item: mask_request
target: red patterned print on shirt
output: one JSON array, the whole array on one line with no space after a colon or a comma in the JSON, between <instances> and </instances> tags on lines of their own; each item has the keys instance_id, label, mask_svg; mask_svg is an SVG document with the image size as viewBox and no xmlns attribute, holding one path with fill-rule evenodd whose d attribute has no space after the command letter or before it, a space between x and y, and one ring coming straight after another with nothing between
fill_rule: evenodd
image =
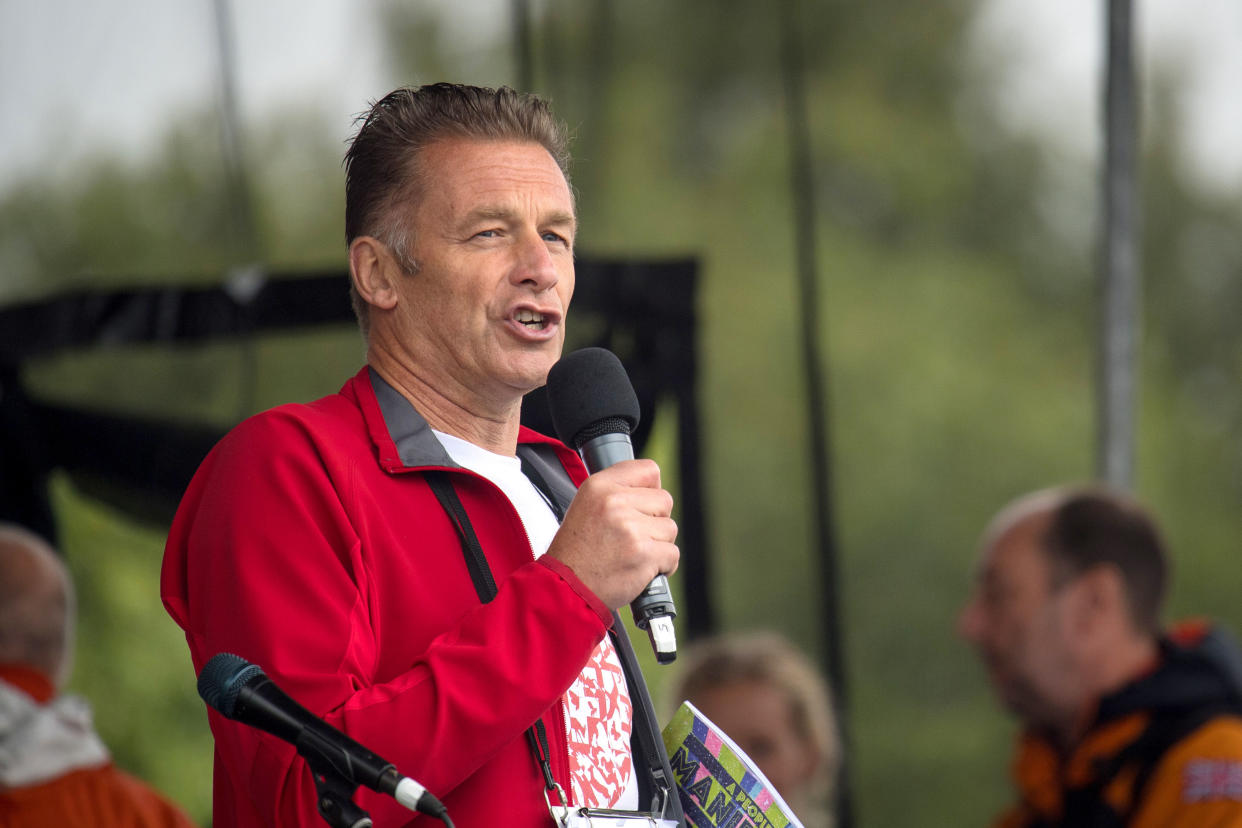
<instances>
[{"instance_id":1,"label":"red patterned print on shirt","mask_svg":"<svg viewBox=\"0 0 1242 828\"><path fill-rule=\"evenodd\" d=\"M578 678L565 695L571 770L572 799L575 804L599 808L615 807L630 781L633 771L631 747L632 706L621 665L610 638L605 636Z\"/></svg>"}]
</instances>

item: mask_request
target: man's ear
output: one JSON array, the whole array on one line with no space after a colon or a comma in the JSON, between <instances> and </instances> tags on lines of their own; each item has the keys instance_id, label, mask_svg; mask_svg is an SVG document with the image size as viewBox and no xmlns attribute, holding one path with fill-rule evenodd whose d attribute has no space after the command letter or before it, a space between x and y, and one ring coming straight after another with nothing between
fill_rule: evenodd
<instances>
[{"instance_id":1,"label":"man's ear","mask_svg":"<svg viewBox=\"0 0 1242 828\"><path fill-rule=\"evenodd\" d=\"M398 268L386 246L378 240L369 236L361 236L354 239L349 248L349 262L351 278L358 293L367 303L378 308L389 310L396 306L398 298L394 279L398 276Z\"/></svg>"},{"instance_id":2,"label":"man's ear","mask_svg":"<svg viewBox=\"0 0 1242 828\"><path fill-rule=\"evenodd\" d=\"M1124 576L1115 564L1103 564L1095 566L1078 576L1076 585L1076 615L1083 631L1101 623L1127 617L1128 610Z\"/></svg>"}]
</instances>

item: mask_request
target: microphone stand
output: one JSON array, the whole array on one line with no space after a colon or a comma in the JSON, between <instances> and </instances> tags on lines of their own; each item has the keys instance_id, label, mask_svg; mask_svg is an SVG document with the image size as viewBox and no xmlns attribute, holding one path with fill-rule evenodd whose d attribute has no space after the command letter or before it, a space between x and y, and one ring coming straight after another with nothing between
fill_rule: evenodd
<instances>
[{"instance_id":1,"label":"microphone stand","mask_svg":"<svg viewBox=\"0 0 1242 828\"><path fill-rule=\"evenodd\" d=\"M317 808L324 820L333 828L372 828L373 823L369 814L351 800L359 785L349 781L346 776L335 769L331 760L312 748L305 750L303 745L298 745L299 753L306 761L311 770L317 793Z\"/></svg>"},{"instance_id":2,"label":"microphone stand","mask_svg":"<svg viewBox=\"0 0 1242 828\"><path fill-rule=\"evenodd\" d=\"M311 768L317 792L317 805L319 813L331 828L371 828L373 823L368 813L351 800L359 785L352 784L330 767L330 763L322 763L306 757Z\"/></svg>"}]
</instances>

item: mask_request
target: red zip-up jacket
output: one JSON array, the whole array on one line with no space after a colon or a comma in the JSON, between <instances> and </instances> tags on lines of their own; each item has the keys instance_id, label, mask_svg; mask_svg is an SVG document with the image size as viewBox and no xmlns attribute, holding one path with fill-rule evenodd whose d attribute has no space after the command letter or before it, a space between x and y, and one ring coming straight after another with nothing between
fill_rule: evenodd
<instances>
[{"instance_id":1,"label":"red zip-up jacket","mask_svg":"<svg viewBox=\"0 0 1242 828\"><path fill-rule=\"evenodd\" d=\"M238 424L208 455L187 489L169 534L160 586L165 608L186 633L196 672L216 653L232 652L258 665L291 697L422 784L444 802L458 828L489 825L550 826L541 773L524 732L541 717L548 733L553 775L569 791L568 753L561 699L614 619L608 608L563 564L545 555L536 562L519 517L499 488L452 462L417 411L366 367L338 393L308 404L283 405ZM312 776L292 745L208 711L215 744L214 826L320 826ZM467 570L458 536L420 470L449 469L500 589L493 602L481 604ZM416 816L385 797L361 788L354 800L371 815L377 828L404 825ZM519 442L545 445L577 486L587 475L577 456L561 444L523 427Z\"/></svg>"}]
</instances>

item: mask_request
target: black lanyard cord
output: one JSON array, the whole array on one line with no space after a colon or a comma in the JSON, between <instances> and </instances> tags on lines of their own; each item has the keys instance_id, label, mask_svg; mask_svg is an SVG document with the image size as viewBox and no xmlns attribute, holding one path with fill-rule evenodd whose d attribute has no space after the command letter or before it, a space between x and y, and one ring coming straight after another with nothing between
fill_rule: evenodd
<instances>
[{"instance_id":1,"label":"black lanyard cord","mask_svg":"<svg viewBox=\"0 0 1242 828\"><path fill-rule=\"evenodd\" d=\"M489 603L497 594L497 587L481 545L462 503L446 473L439 471L428 471L425 476L457 532L467 568L481 602ZM538 719L533 726L527 729L526 734L542 771L547 791L560 789L553 776L550 763L550 750L545 725Z\"/></svg>"}]
</instances>

